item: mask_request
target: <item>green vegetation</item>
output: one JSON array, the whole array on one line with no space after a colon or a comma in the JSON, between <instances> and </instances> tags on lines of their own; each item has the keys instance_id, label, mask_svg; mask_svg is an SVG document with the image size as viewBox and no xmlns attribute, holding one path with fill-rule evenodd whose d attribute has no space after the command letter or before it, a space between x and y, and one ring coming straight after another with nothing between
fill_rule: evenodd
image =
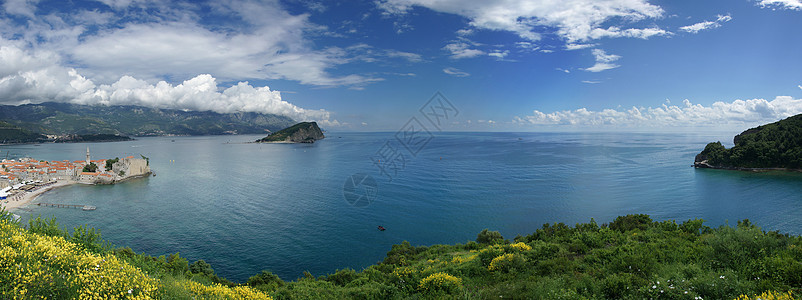
<instances>
[{"instance_id":1,"label":"green vegetation","mask_svg":"<svg viewBox=\"0 0 802 300\"><path fill-rule=\"evenodd\" d=\"M65 135L55 139L54 142L59 143L84 142L106 142L125 141L129 141L134 139L129 138L131 137L115 134L86 134L78 135L73 134L69 135Z\"/></svg>"},{"instance_id":2,"label":"green vegetation","mask_svg":"<svg viewBox=\"0 0 802 300\"><path fill-rule=\"evenodd\" d=\"M257 142L281 142L285 141L294 142L306 142L313 143L315 140L324 138L322 132L316 122L302 122L270 134L266 137L256 141Z\"/></svg>"},{"instance_id":3,"label":"green vegetation","mask_svg":"<svg viewBox=\"0 0 802 300\"><path fill-rule=\"evenodd\" d=\"M91 137L96 134L131 136L164 135L205 135L238 134L261 134L268 130L278 130L294 123L290 118L278 115L254 113L235 113L223 114L207 111L203 112L149 108L138 106L95 106L48 102L49 103L29 104L16 106L0 105L0 119L29 131L57 135L81 135L84 139L103 138L103 136Z\"/></svg>"},{"instance_id":4,"label":"green vegetation","mask_svg":"<svg viewBox=\"0 0 802 300\"><path fill-rule=\"evenodd\" d=\"M26 129L21 128L6 122L0 121L0 143L24 143L39 142L43 141L47 138L40 134L31 131Z\"/></svg>"},{"instance_id":5,"label":"green vegetation","mask_svg":"<svg viewBox=\"0 0 802 300\"><path fill-rule=\"evenodd\" d=\"M71 232L59 228L55 220L38 218L29 221L27 229L13 220L10 214L0 208L0 299L271 299L268 295L245 285L236 284L214 275L210 268L198 271L190 267L205 264L200 261L191 265L177 253L166 256L154 257L136 253L129 248L116 248L101 239L100 232L84 226L77 227Z\"/></svg>"},{"instance_id":6,"label":"green vegetation","mask_svg":"<svg viewBox=\"0 0 802 300\"><path fill-rule=\"evenodd\" d=\"M99 232L81 227L75 229L72 234L60 229L54 220L38 218L30 221L23 233L29 240L38 237L56 237L67 240L79 253L89 253L108 260L119 260L124 270L134 267L131 277L144 286L133 292L159 299L191 299L206 289L215 289L219 292L243 291L263 296L267 294L276 299L498 299L502 298L549 299L793 299L802 296L802 238L774 232L765 232L747 220L737 222L737 226L706 227L700 218L678 224L673 221L652 221L648 215L629 215L619 217L609 224L598 225L595 221L571 227L561 223L547 224L530 235L516 237L511 241L505 240L498 232L483 230L475 241L453 245L413 246L407 242L392 246L384 261L360 271L345 269L318 278L305 271L302 277L288 283L268 271L250 277L246 284L237 284L217 277L211 265L201 260L190 264L177 253L167 256L153 257L133 252L130 248L114 248L101 240ZM17 261L7 262L6 256L0 263L0 296L24 289L34 298L39 295L75 296L78 290L66 282L31 281L19 286L14 279L22 275L15 271ZM20 239L6 233L14 230L6 216L0 218L0 253L7 254L6 244ZM95 276L84 284L98 287L99 278ZM236 299L236 297L209 296L202 299Z\"/></svg>"},{"instance_id":7,"label":"green vegetation","mask_svg":"<svg viewBox=\"0 0 802 300\"><path fill-rule=\"evenodd\" d=\"M98 170L98 166L93 162L89 162L91 163L89 165L85 165L83 169L82 168L82 172L92 172L92 173L97 171Z\"/></svg>"},{"instance_id":8,"label":"green vegetation","mask_svg":"<svg viewBox=\"0 0 802 300\"><path fill-rule=\"evenodd\" d=\"M731 149L727 149L719 142L709 143L697 157L695 161L700 162L706 160L708 165L713 167L734 168L779 168L802 169L802 114L773 123L750 129L740 134L734 138L734 145Z\"/></svg>"},{"instance_id":9,"label":"green vegetation","mask_svg":"<svg viewBox=\"0 0 802 300\"><path fill-rule=\"evenodd\" d=\"M105 170L109 171L113 169L113 164L119 161L119 157L115 157L114 159L107 159L106 162L105 166Z\"/></svg>"},{"instance_id":10,"label":"green vegetation","mask_svg":"<svg viewBox=\"0 0 802 300\"><path fill-rule=\"evenodd\" d=\"M703 225L703 220L691 220L678 224L672 221L654 222L646 215L621 216L611 223L599 226L593 221L571 227L561 223L547 224L530 235L516 237L511 243L496 232L483 230L474 243L412 247L408 242L393 246L384 261L359 272L347 269L316 278L309 276L276 287L272 294L277 299L300 299L324 296L331 298L493 299L506 298L545 299L701 299L757 299L762 293L780 299L794 299L792 294L802 286L802 238L762 230L746 220L739 222L735 228L726 226L711 228Z\"/></svg>"}]
</instances>

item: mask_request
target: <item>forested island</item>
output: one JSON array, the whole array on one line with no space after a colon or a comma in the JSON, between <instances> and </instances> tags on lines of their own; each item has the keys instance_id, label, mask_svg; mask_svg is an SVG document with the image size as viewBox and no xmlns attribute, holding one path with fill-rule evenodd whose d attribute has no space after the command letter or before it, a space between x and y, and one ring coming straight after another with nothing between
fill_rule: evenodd
<instances>
[{"instance_id":1,"label":"forested island","mask_svg":"<svg viewBox=\"0 0 802 300\"><path fill-rule=\"evenodd\" d=\"M318 140L325 138L325 137L322 131L318 126L316 122L302 122L286 128L272 133L266 137L255 141L259 143L313 143Z\"/></svg>"},{"instance_id":2,"label":"forested island","mask_svg":"<svg viewBox=\"0 0 802 300\"><path fill-rule=\"evenodd\" d=\"M618 217L612 223L599 225L594 221L569 227L563 223L547 224L529 235L506 239L498 232L486 230L479 233L475 241L453 245L414 246L407 242L392 246L383 261L359 271L344 269L319 277L304 271L294 281L285 281L268 271L252 276L244 283L234 283L216 275L211 265L201 260L190 263L178 254L155 257L136 253L129 248L117 248L102 240L99 231L82 225L71 232L60 228L54 219L31 219L26 226L16 223L9 213L0 211L0 298L16 297L66 299L85 298L184 299L500 299L508 298L525 299L793 299L802 296L802 237L764 231L747 220L737 222L737 226L706 227L700 218L679 223L672 221L653 221L648 215L630 215Z\"/></svg>"},{"instance_id":3,"label":"forested island","mask_svg":"<svg viewBox=\"0 0 802 300\"><path fill-rule=\"evenodd\" d=\"M770 170L774 169L797 170L802 170L802 113L780 121L749 129L734 137L734 146L728 150L719 142L709 143L701 153L696 156L694 166L700 168L708 168L742 170Z\"/></svg>"}]
</instances>

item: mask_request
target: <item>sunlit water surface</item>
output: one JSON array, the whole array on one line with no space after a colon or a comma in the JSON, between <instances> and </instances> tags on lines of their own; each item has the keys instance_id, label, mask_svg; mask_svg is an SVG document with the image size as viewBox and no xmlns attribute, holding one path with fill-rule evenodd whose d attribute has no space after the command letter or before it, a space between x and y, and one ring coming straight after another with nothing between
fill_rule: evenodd
<instances>
[{"instance_id":1,"label":"sunlit water surface","mask_svg":"<svg viewBox=\"0 0 802 300\"><path fill-rule=\"evenodd\" d=\"M711 227L747 218L767 230L802 234L802 176L794 173L756 173L695 169L690 166L695 155L710 141L729 141L731 136L674 134L574 133L439 133L414 156L397 148L407 156L391 171L392 181L371 161L387 141L394 141L394 133L329 133L327 138L314 144L246 144L260 136L156 137L113 143L21 145L0 147L10 157L28 156L45 160L82 160L88 145L94 159L141 155L147 156L157 176L109 186L77 185L54 190L40 197L36 202L95 205L97 211L32 206L16 211L25 220L33 216L56 217L61 225L71 228L84 223L101 230L103 238L119 246L127 246L154 256L178 252L191 261L202 259L210 263L219 275L240 282L266 268L288 281L299 277L304 270L320 276L347 267L359 269L382 260L391 245L407 240L416 245L467 242L484 228L498 230L507 238L530 233L546 223L609 222L621 214L647 213L655 220L704 218ZM343 198L343 186L350 174L365 173L377 180L378 195L369 206L355 207ZM380 233L376 225L382 225L388 229Z\"/></svg>"}]
</instances>

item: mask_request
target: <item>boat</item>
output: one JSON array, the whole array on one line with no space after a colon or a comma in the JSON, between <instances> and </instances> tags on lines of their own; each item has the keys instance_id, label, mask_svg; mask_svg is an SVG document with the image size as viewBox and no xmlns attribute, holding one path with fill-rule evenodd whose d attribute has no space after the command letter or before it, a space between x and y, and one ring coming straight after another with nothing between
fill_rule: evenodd
<instances>
[{"instance_id":1,"label":"boat","mask_svg":"<svg viewBox=\"0 0 802 300\"><path fill-rule=\"evenodd\" d=\"M378 228L379 231L384 231L387 229L385 228L384 227L379 225Z\"/></svg>"},{"instance_id":2,"label":"boat","mask_svg":"<svg viewBox=\"0 0 802 300\"><path fill-rule=\"evenodd\" d=\"M88 205L86 205L82 207L82 210L87 211L91 211L96 209L96 207L94 206Z\"/></svg>"}]
</instances>

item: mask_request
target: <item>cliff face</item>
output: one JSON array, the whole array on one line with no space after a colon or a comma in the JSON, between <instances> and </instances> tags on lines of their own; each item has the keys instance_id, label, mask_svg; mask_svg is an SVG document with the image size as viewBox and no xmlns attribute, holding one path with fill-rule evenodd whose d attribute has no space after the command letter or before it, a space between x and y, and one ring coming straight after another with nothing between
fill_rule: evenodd
<instances>
[{"instance_id":1,"label":"cliff face","mask_svg":"<svg viewBox=\"0 0 802 300\"><path fill-rule=\"evenodd\" d=\"M313 143L318 140L325 138L322 131L318 126L316 122L302 122L285 129L273 133L262 139L255 141L258 142L274 142L297 143Z\"/></svg>"}]
</instances>

